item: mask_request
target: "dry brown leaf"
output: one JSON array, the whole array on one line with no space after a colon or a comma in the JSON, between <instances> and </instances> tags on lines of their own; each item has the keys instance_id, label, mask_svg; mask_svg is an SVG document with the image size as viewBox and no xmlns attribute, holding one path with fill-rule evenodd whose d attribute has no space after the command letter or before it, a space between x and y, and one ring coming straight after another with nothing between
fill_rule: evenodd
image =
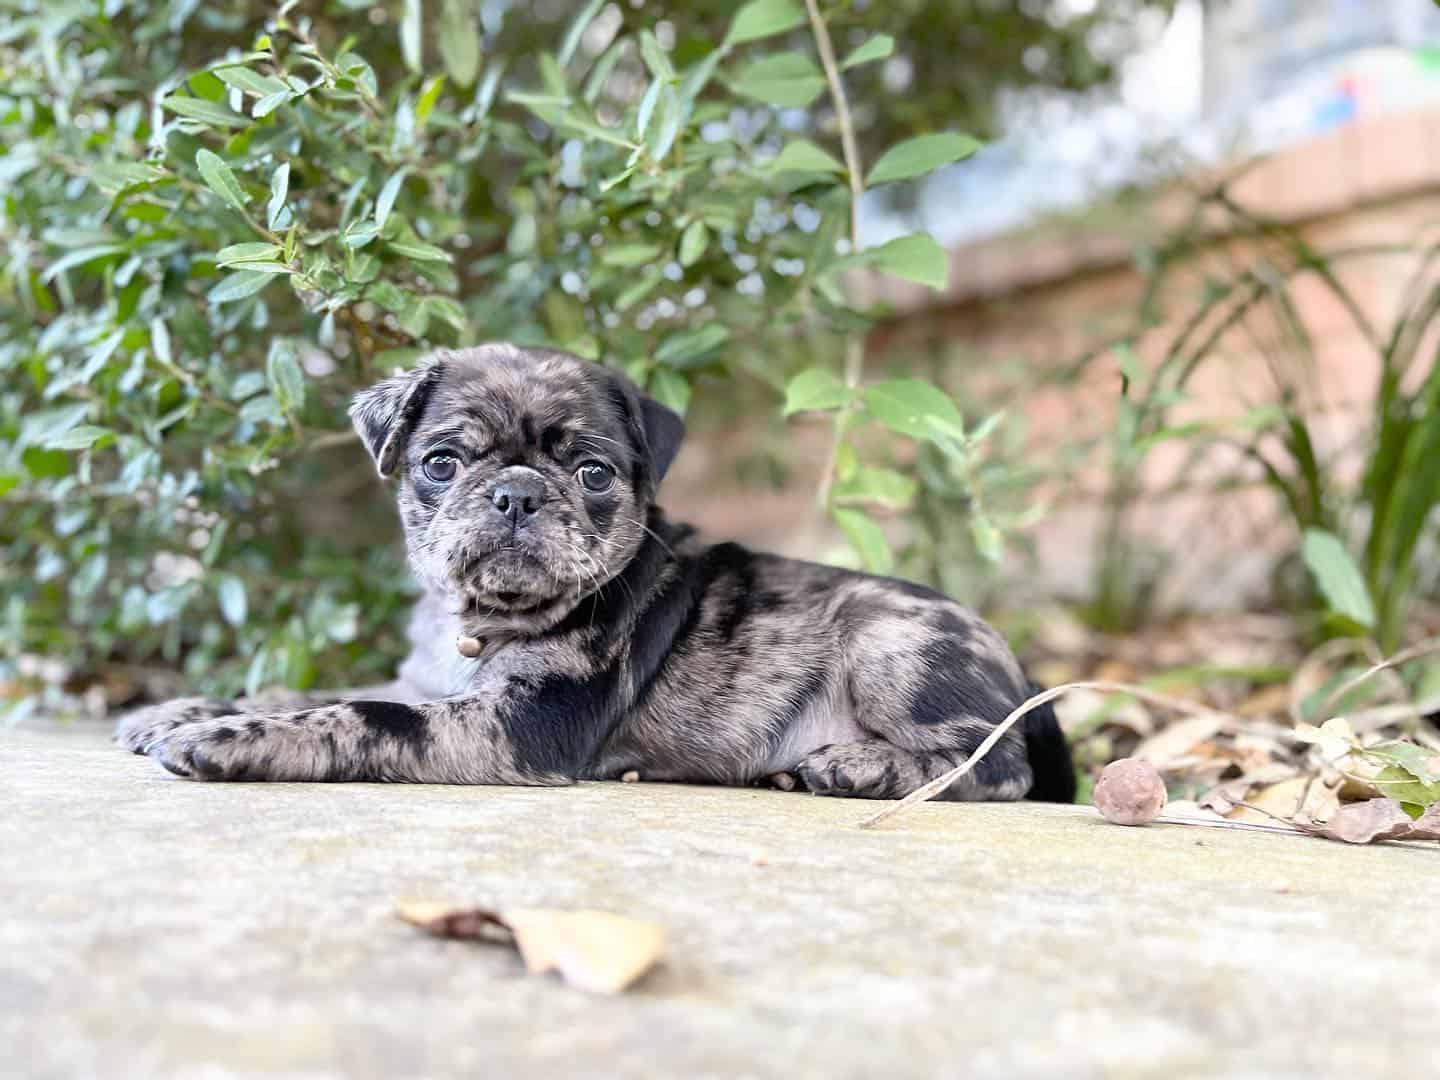
<instances>
[{"instance_id":1,"label":"dry brown leaf","mask_svg":"<svg viewBox=\"0 0 1440 1080\"><path fill-rule=\"evenodd\" d=\"M1436 803L1428 807L1420 817L1412 822L1411 827L1403 839L1440 840L1440 803Z\"/></svg>"},{"instance_id":2,"label":"dry brown leaf","mask_svg":"<svg viewBox=\"0 0 1440 1080\"><path fill-rule=\"evenodd\" d=\"M1220 730L1223 720L1220 716L1203 715L1189 717L1167 726L1157 734L1142 741L1133 755L1149 762L1163 772L1177 760L1189 754L1195 747L1211 738Z\"/></svg>"},{"instance_id":3,"label":"dry brown leaf","mask_svg":"<svg viewBox=\"0 0 1440 1080\"><path fill-rule=\"evenodd\" d=\"M1340 803L1337 789L1327 785L1316 776L1292 776L1275 783L1268 783L1249 797L1233 798L1234 808L1225 812L1225 816L1232 820L1260 823L1275 818L1289 820L1300 818L1310 822L1327 820L1338 810Z\"/></svg>"},{"instance_id":4,"label":"dry brown leaf","mask_svg":"<svg viewBox=\"0 0 1440 1080\"><path fill-rule=\"evenodd\" d=\"M524 908L499 911L412 900L397 905L398 917L436 936L475 940L492 940L496 927L509 930L528 971L536 974L556 970L566 982L582 990L612 994L628 988L659 961L664 949L664 930L657 925L601 911Z\"/></svg>"},{"instance_id":5,"label":"dry brown leaf","mask_svg":"<svg viewBox=\"0 0 1440 1080\"><path fill-rule=\"evenodd\" d=\"M1398 802L1387 797L1342 805L1323 825L1295 824L1303 831L1352 844L1363 844L1381 840L1402 838L1413 831L1414 823Z\"/></svg>"},{"instance_id":6,"label":"dry brown leaf","mask_svg":"<svg viewBox=\"0 0 1440 1080\"><path fill-rule=\"evenodd\" d=\"M1236 706L1234 710L1237 715L1247 718L1276 715L1281 716L1286 715L1290 699L1290 690L1288 685L1283 683L1272 683L1253 692Z\"/></svg>"}]
</instances>

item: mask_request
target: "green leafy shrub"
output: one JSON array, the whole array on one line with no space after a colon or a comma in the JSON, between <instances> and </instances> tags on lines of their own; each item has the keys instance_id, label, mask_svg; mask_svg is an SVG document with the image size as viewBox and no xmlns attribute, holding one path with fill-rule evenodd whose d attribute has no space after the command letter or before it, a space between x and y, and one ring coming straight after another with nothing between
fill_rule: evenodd
<instances>
[{"instance_id":1,"label":"green leafy shrub","mask_svg":"<svg viewBox=\"0 0 1440 1080\"><path fill-rule=\"evenodd\" d=\"M854 35L840 54L816 5L754 0L719 22L700 16L666 48L646 24L591 38L593 20L622 10L592 1L535 47L492 51L475 3L403 4L393 28L387 10L338 1L312 16L290 2L266 16L241 4L213 11L192 3L33 4L11 15L0 43L3 209L0 447L4 604L0 640L10 675L32 673L17 657L60 656L74 673L125 662L181 664L191 684L225 691L381 677L403 646L397 622L409 589L363 455L355 452L343 413L350 393L434 347L500 339L550 344L616 365L682 412L698 386L718 395L737 383L767 386L777 409L830 413L835 434L821 500L872 570L892 567L890 546L868 509L907 504L915 482L891 457L893 435L926 444L968 478L977 441L952 399L921 379L862 384L864 316L847 298L846 275L873 270L941 286L946 257L923 233L859 251L854 201L868 188L910 179L972 152L974 139L942 130L896 140L866 166L859 156L876 134L853 124L842 81L889 56L894 40ZM967 480L977 537L998 546L978 485ZM836 132L820 133L804 111L827 103Z\"/></svg>"}]
</instances>

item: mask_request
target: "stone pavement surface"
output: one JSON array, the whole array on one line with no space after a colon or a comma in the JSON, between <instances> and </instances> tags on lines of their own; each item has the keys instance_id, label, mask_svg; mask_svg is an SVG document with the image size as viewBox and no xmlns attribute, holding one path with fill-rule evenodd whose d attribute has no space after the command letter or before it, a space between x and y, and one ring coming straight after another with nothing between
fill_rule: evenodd
<instances>
[{"instance_id":1,"label":"stone pavement surface","mask_svg":"<svg viewBox=\"0 0 1440 1080\"><path fill-rule=\"evenodd\" d=\"M772 792L638 784L592 784L566 789L200 784L172 779L88 729L0 734L0 1073L8 1077L972 1077L1426 1076L1440 1073L1440 940L1434 915L1440 848L1356 848L1272 834L1164 826L1130 829L1104 824L1087 808L1030 805L926 805L873 832L854 826L875 805ZM607 909L661 922L670 934L670 958L626 996L593 997L524 971L507 948L432 940L393 918L394 901L408 897Z\"/></svg>"}]
</instances>

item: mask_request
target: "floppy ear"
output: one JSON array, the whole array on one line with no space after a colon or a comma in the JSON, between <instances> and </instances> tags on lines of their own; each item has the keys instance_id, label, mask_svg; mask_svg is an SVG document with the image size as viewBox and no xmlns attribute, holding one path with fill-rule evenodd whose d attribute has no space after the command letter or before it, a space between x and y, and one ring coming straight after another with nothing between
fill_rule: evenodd
<instances>
[{"instance_id":1,"label":"floppy ear","mask_svg":"<svg viewBox=\"0 0 1440 1080\"><path fill-rule=\"evenodd\" d=\"M685 433L684 421L677 413L647 395L637 391L640 400L642 423L650 458L653 488L657 489L677 454Z\"/></svg>"},{"instance_id":2,"label":"floppy ear","mask_svg":"<svg viewBox=\"0 0 1440 1080\"><path fill-rule=\"evenodd\" d=\"M680 416L644 393L626 376L617 370L596 365L596 369L606 381L604 385L609 398L628 428L632 440L643 461L648 496L653 496L674 459L684 435L684 422Z\"/></svg>"},{"instance_id":3,"label":"floppy ear","mask_svg":"<svg viewBox=\"0 0 1440 1080\"><path fill-rule=\"evenodd\" d=\"M387 477L393 473L404 450L407 438L418 421L443 370L443 361L434 359L408 372L386 379L355 396L349 411L353 425L375 462L381 477Z\"/></svg>"}]
</instances>

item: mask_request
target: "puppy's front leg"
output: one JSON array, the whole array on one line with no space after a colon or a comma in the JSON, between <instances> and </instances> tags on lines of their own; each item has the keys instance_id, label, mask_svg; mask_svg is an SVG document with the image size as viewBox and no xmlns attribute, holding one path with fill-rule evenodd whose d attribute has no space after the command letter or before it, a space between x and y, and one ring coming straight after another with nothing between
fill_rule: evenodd
<instances>
[{"instance_id":1,"label":"puppy's front leg","mask_svg":"<svg viewBox=\"0 0 1440 1080\"><path fill-rule=\"evenodd\" d=\"M295 711L242 715L188 724L160 738L145 751L173 774L196 780L330 781L387 781L468 784L552 785L573 782L573 776L525 768L516 761L515 751L492 702L482 697L464 697L414 705L365 699Z\"/></svg>"}]
</instances>

